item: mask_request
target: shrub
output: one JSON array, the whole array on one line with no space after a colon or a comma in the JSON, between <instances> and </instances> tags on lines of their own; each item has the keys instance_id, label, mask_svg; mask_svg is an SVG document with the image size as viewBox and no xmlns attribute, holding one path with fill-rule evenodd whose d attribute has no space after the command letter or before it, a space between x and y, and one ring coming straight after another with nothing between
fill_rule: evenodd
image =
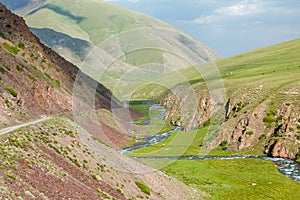
<instances>
[{"instance_id":1,"label":"shrub","mask_svg":"<svg viewBox=\"0 0 300 200\"><path fill-rule=\"evenodd\" d=\"M8 173L6 174L8 178L9 177L11 179L16 180L16 175Z\"/></svg>"},{"instance_id":2,"label":"shrub","mask_svg":"<svg viewBox=\"0 0 300 200\"><path fill-rule=\"evenodd\" d=\"M224 142L221 142L219 146L221 147L225 147L228 143L227 141L222 141Z\"/></svg>"},{"instance_id":3,"label":"shrub","mask_svg":"<svg viewBox=\"0 0 300 200\"><path fill-rule=\"evenodd\" d=\"M118 189L115 190L123 196L124 196L124 194L122 190L118 188Z\"/></svg>"},{"instance_id":4,"label":"shrub","mask_svg":"<svg viewBox=\"0 0 300 200\"><path fill-rule=\"evenodd\" d=\"M228 148L225 146L226 147L222 147L222 149L223 151L227 151Z\"/></svg>"},{"instance_id":5,"label":"shrub","mask_svg":"<svg viewBox=\"0 0 300 200\"><path fill-rule=\"evenodd\" d=\"M29 79L33 81L34 82L36 82L38 80L30 74L28 74Z\"/></svg>"},{"instance_id":6,"label":"shrub","mask_svg":"<svg viewBox=\"0 0 300 200\"><path fill-rule=\"evenodd\" d=\"M150 195L151 191L149 187L142 182L136 181L135 182L135 183L140 190L146 194Z\"/></svg>"},{"instance_id":7,"label":"shrub","mask_svg":"<svg viewBox=\"0 0 300 200\"><path fill-rule=\"evenodd\" d=\"M22 49L25 49L25 45L21 42L19 42L18 47Z\"/></svg>"},{"instance_id":8,"label":"shrub","mask_svg":"<svg viewBox=\"0 0 300 200\"><path fill-rule=\"evenodd\" d=\"M207 127L210 126L211 121L210 117L208 120L203 123L203 127Z\"/></svg>"},{"instance_id":9,"label":"shrub","mask_svg":"<svg viewBox=\"0 0 300 200\"><path fill-rule=\"evenodd\" d=\"M243 106L238 106L236 112L240 112L243 108Z\"/></svg>"},{"instance_id":10,"label":"shrub","mask_svg":"<svg viewBox=\"0 0 300 200\"><path fill-rule=\"evenodd\" d=\"M283 118L283 116L281 115L277 117L276 122L278 122L282 120Z\"/></svg>"},{"instance_id":11,"label":"shrub","mask_svg":"<svg viewBox=\"0 0 300 200\"><path fill-rule=\"evenodd\" d=\"M45 76L50 79L52 80L51 76L49 74L45 73Z\"/></svg>"},{"instance_id":12,"label":"shrub","mask_svg":"<svg viewBox=\"0 0 300 200\"><path fill-rule=\"evenodd\" d=\"M20 73L22 70L22 66L18 65L17 64L16 68Z\"/></svg>"},{"instance_id":13,"label":"shrub","mask_svg":"<svg viewBox=\"0 0 300 200\"><path fill-rule=\"evenodd\" d=\"M246 134L250 136L254 134L254 132L252 131L247 131Z\"/></svg>"},{"instance_id":14,"label":"shrub","mask_svg":"<svg viewBox=\"0 0 300 200\"><path fill-rule=\"evenodd\" d=\"M264 117L263 122L268 123L272 123L276 121L273 117L269 116L265 116L267 117Z\"/></svg>"},{"instance_id":15,"label":"shrub","mask_svg":"<svg viewBox=\"0 0 300 200\"><path fill-rule=\"evenodd\" d=\"M97 177L97 175L93 174L92 177L94 180L98 180Z\"/></svg>"},{"instance_id":16,"label":"shrub","mask_svg":"<svg viewBox=\"0 0 300 200\"><path fill-rule=\"evenodd\" d=\"M37 67L33 65L32 64L32 68L36 70L37 70Z\"/></svg>"},{"instance_id":17,"label":"shrub","mask_svg":"<svg viewBox=\"0 0 300 200\"><path fill-rule=\"evenodd\" d=\"M264 134L260 136L259 139L259 140L266 139L266 135Z\"/></svg>"},{"instance_id":18,"label":"shrub","mask_svg":"<svg viewBox=\"0 0 300 200\"><path fill-rule=\"evenodd\" d=\"M7 89L9 92L13 97L17 97L18 96L18 92L14 89L10 87L7 87Z\"/></svg>"},{"instance_id":19,"label":"shrub","mask_svg":"<svg viewBox=\"0 0 300 200\"><path fill-rule=\"evenodd\" d=\"M10 52L10 53L14 54L18 54L20 50L17 48L19 47L11 46L7 43L3 43L4 48Z\"/></svg>"},{"instance_id":20,"label":"shrub","mask_svg":"<svg viewBox=\"0 0 300 200\"><path fill-rule=\"evenodd\" d=\"M61 84L59 80L55 80L55 83L59 88Z\"/></svg>"},{"instance_id":21,"label":"shrub","mask_svg":"<svg viewBox=\"0 0 300 200\"><path fill-rule=\"evenodd\" d=\"M5 71L3 67L0 67L0 73L4 74Z\"/></svg>"},{"instance_id":22,"label":"shrub","mask_svg":"<svg viewBox=\"0 0 300 200\"><path fill-rule=\"evenodd\" d=\"M12 103L7 99L5 99L5 103L8 108L12 108Z\"/></svg>"},{"instance_id":23,"label":"shrub","mask_svg":"<svg viewBox=\"0 0 300 200\"><path fill-rule=\"evenodd\" d=\"M275 115L275 111L274 110L270 110L267 112L267 116L274 116Z\"/></svg>"}]
</instances>

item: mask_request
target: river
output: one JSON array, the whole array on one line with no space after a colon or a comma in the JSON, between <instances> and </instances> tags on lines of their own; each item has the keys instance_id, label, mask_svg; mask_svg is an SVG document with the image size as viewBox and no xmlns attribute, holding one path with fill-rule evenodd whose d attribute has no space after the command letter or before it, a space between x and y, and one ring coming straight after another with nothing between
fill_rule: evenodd
<instances>
[{"instance_id":1,"label":"river","mask_svg":"<svg viewBox=\"0 0 300 200\"><path fill-rule=\"evenodd\" d=\"M221 160L244 159L248 159L250 158L273 161L276 166L277 166L280 173L296 181L300 182L300 164L293 160L281 158L277 158L262 156L251 155L231 156L212 156L207 155L203 156L158 156L136 157L137 158L157 159L176 160ZM120 154L126 154L132 151L146 147L148 147L160 142L166 139L173 133L181 129L182 128L176 125L172 130L160 133L150 136L144 138L146 142L138 143L133 145L119 150ZM156 124L151 122L157 119L163 119L166 109L158 105L154 102L146 101L140 101L141 104L149 105L148 110L154 110L158 111L156 117L146 120L141 124L145 126L155 126Z\"/></svg>"}]
</instances>

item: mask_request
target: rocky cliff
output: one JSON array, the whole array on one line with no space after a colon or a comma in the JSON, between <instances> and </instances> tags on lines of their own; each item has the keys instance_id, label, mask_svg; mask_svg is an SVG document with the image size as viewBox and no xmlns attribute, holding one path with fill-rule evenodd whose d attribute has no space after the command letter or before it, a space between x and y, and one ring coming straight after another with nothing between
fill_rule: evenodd
<instances>
[{"instance_id":1,"label":"rocky cliff","mask_svg":"<svg viewBox=\"0 0 300 200\"><path fill-rule=\"evenodd\" d=\"M223 150L245 153L264 154L271 156L296 159L299 155L300 139L300 103L299 86L300 82L299 77L299 59L297 55L299 53L300 39L268 47L225 59L217 61L218 68L223 77L224 87L226 91L226 97L222 100L216 91L209 91L206 86L205 82L199 81L195 84L179 84L170 89L161 100L161 104L169 108L164 119L173 124L181 125L186 132L209 125L216 119L217 124L212 125L215 130L215 125L219 126L218 134L214 148L221 146ZM191 80L197 80L197 71L190 68L187 72L196 76ZM215 117L221 113L222 117Z\"/></svg>"},{"instance_id":2,"label":"rocky cliff","mask_svg":"<svg viewBox=\"0 0 300 200\"><path fill-rule=\"evenodd\" d=\"M212 117L219 112L223 112L225 116L223 122L219 124L221 128L215 148L221 143L226 144L226 150L244 151L248 150L254 153L265 154L275 157L281 157L294 159L297 158L300 144L300 109L298 105L300 104L298 85L292 85L287 88L282 88L271 94L266 96L258 96L254 99L245 98L248 94L246 89L242 94L239 90L230 95L233 96L223 103L224 106L221 108L217 106L217 100L212 98L210 94L204 90L198 95L198 99L194 101L193 105L186 109L186 105L191 105L190 96L184 93L187 89L180 84L168 92L161 101L162 105L167 107L168 111L166 112L165 119L172 124L177 125L181 125L186 132L205 126L209 125ZM202 87L198 85L194 85L193 88Z\"/></svg>"}]
</instances>

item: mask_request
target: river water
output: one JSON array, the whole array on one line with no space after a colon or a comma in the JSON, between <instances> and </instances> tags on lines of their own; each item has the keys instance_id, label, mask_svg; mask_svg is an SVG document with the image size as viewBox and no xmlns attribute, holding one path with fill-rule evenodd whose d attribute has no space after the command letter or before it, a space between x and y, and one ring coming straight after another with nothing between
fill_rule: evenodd
<instances>
[{"instance_id":1,"label":"river water","mask_svg":"<svg viewBox=\"0 0 300 200\"><path fill-rule=\"evenodd\" d=\"M212 156L207 155L203 156L158 156L136 157L137 158L157 159L176 160L222 160L243 159L247 159L251 158L265 160L273 161L278 168L279 172L287 177L300 182L300 164L293 160L281 158L275 158L263 156L250 155L236 156ZM135 150L151 146L162 141L166 139L173 133L181 129L179 126L175 126L172 130L160 133L150 136L144 138L146 142L138 143L133 145L119 150L120 154L126 154ZM155 126L156 124L151 122L158 119L163 119L166 110L162 107L154 103L156 102L141 101L140 103L149 105L149 110L156 110L157 116L151 119L148 119L143 122L142 125L147 126Z\"/></svg>"}]
</instances>

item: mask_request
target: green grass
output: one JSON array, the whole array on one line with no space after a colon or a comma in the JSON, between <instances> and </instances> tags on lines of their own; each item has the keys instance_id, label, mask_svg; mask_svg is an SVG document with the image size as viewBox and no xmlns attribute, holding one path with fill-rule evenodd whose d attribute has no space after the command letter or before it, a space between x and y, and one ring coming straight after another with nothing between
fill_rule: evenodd
<instances>
[{"instance_id":1,"label":"green grass","mask_svg":"<svg viewBox=\"0 0 300 200\"><path fill-rule=\"evenodd\" d=\"M142 50L138 50L130 52L125 54L126 59L125 61L130 64L132 64L136 66L139 66L147 64L156 63L160 63L163 61L162 52L161 50L151 49L144 49Z\"/></svg>"},{"instance_id":2,"label":"green grass","mask_svg":"<svg viewBox=\"0 0 300 200\"><path fill-rule=\"evenodd\" d=\"M258 84L264 84L264 89L261 94L266 96L259 97L262 99L267 98L270 93L275 92L279 89L290 84L300 81L300 59L298 55L300 54L300 39L296 39L287 42L247 52L242 54L227 58L221 59L215 62L215 66L213 63L209 64L204 64L187 68L156 77L151 80L144 83L145 85L150 84L150 86L141 87L136 84L127 85L128 91L135 89L135 98L146 98L150 99L159 97L170 88L179 83L183 82L187 82L193 85L204 82L202 75L208 72L212 67L217 67L227 90L227 95L230 95L236 91L242 85L246 88L257 87ZM256 95L252 90L246 92L250 95ZM204 78L216 77L215 76L209 75ZM120 86L120 90L126 90L126 88ZM168 86L166 87L161 87L160 85ZM154 96L149 95L151 92Z\"/></svg>"},{"instance_id":3,"label":"green grass","mask_svg":"<svg viewBox=\"0 0 300 200\"><path fill-rule=\"evenodd\" d=\"M200 146L202 143L202 141L207 132L207 128L205 128L197 131L187 132L187 133L180 131L178 131L172 134L165 140L151 146L136 150L128 154L130 156L179 156L183 155L186 156L195 155L199 155L200 151Z\"/></svg>"},{"instance_id":4,"label":"green grass","mask_svg":"<svg viewBox=\"0 0 300 200\"><path fill-rule=\"evenodd\" d=\"M277 169L271 161L266 161L255 159L240 159L238 160L217 160L195 161L176 161L162 169L162 171L169 175L174 177L188 185L206 192L213 197L210 199L235 199L239 200L258 199L300 199L300 184L280 174Z\"/></svg>"},{"instance_id":5,"label":"green grass","mask_svg":"<svg viewBox=\"0 0 300 200\"><path fill-rule=\"evenodd\" d=\"M139 181L135 181L135 183L140 190L146 194L149 195L151 194L151 191L149 187L144 183Z\"/></svg>"}]
</instances>

